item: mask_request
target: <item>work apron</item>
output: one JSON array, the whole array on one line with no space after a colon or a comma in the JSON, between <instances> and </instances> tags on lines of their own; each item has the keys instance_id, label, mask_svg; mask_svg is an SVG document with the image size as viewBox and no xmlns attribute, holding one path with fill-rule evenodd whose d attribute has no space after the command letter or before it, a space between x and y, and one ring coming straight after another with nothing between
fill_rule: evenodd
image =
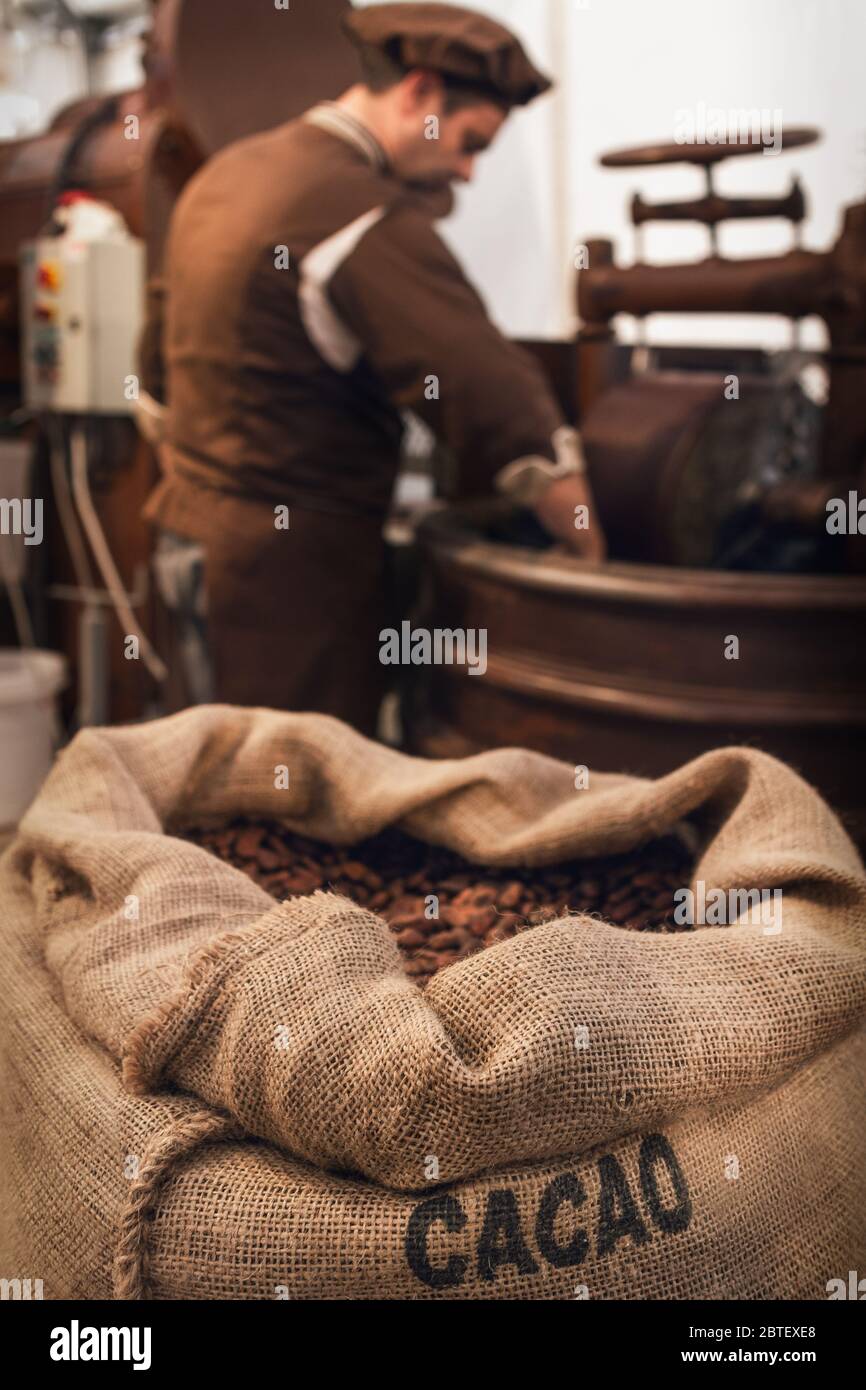
<instances>
[{"instance_id":1,"label":"work apron","mask_svg":"<svg viewBox=\"0 0 866 1390\"><path fill-rule=\"evenodd\" d=\"M182 574L182 551L170 534L159 543L155 565L162 594L180 620L181 646L200 673L187 682L193 692L207 691L216 702L331 714L373 736L388 674L379 661L380 631L385 624L387 575L382 517L346 516L290 507L288 529L277 529L273 505L197 488L207 519L206 534L197 526L198 542L189 552L186 576ZM206 646L210 671L201 673L201 656ZM159 519L164 531L188 530ZM203 632L205 641L196 648L195 632Z\"/></svg>"}]
</instances>

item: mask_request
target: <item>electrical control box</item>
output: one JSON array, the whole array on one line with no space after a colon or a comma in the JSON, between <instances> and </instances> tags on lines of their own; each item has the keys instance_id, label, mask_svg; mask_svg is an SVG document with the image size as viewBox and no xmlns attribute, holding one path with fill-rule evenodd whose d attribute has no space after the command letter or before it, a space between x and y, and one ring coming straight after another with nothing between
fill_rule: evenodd
<instances>
[{"instance_id":1,"label":"electrical control box","mask_svg":"<svg viewBox=\"0 0 866 1390\"><path fill-rule=\"evenodd\" d=\"M129 234L124 227L110 226L103 235L78 236L72 227L59 236L45 237L23 245L21 255L22 346L25 401L32 410L79 414L124 414L133 412L137 395L137 345L143 322L145 263L143 243Z\"/></svg>"}]
</instances>

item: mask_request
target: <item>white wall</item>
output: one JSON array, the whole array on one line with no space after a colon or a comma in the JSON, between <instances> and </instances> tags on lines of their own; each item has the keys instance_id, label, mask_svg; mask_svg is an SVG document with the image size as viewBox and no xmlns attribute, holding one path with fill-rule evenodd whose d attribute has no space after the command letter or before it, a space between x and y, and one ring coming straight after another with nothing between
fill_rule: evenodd
<instances>
[{"instance_id":1,"label":"white wall","mask_svg":"<svg viewBox=\"0 0 866 1390\"><path fill-rule=\"evenodd\" d=\"M38 133L46 128L54 114L64 105L85 92L87 79L86 63L82 47L72 32L57 37L38 24L23 24L15 30L0 29L0 138L16 138Z\"/></svg>"},{"instance_id":2,"label":"white wall","mask_svg":"<svg viewBox=\"0 0 866 1390\"><path fill-rule=\"evenodd\" d=\"M842 206L866 195L866 88L862 60L866 47L866 4L861 0L728 0L722 5L692 0L593 0L589 9L577 9L571 0L566 68L572 147L567 218L580 236L603 235L614 239L621 263L632 260L634 242L626 208L635 189L652 201L694 197L703 191L703 173L685 165L646 170L605 171L596 156L608 148L673 139L679 108L781 109L783 124L820 126L826 134L821 144L778 155L731 159L716 172L718 191L737 195L785 193L795 172L801 176L810 210L803 228L803 243L810 249L823 250L837 237ZM664 316L649 320L648 337L654 341L750 342L765 345L788 345L789 326L772 318ZM733 257L779 253L792 245L791 225L777 219L724 224L720 230L720 252ZM698 260L708 253L707 230L686 224L651 224L645 233L647 261ZM823 341L821 325L810 340Z\"/></svg>"},{"instance_id":3,"label":"white wall","mask_svg":"<svg viewBox=\"0 0 866 1390\"><path fill-rule=\"evenodd\" d=\"M142 41L125 25L108 34L106 49L95 57L89 75L83 48L77 33L71 28L59 33L47 24L16 14L15 29L0 25L0 139L18 138L38 133L46 128L55 114L69 103L87 94L89 79L94 92L108 94L138 86L143 78L141 59ZM79 0L78 12L116 13L122 19L134 8L138 0L92 0L89 6ZM3 13L0 0L0 19Z\"/></svg>"},{"instance_id":4,"label":"white wall","mask_svg":"<svg viewBox=\"0 0 866 1390\"><path fill-rule=\"evenodd\" d=\"M93 59L92 78L94 87L101 92L108 94L134 89L142 83L144 77L142 65L142 38L134 33L117 32L109 35L105 49Z\"/></svg>"}]
</instances>

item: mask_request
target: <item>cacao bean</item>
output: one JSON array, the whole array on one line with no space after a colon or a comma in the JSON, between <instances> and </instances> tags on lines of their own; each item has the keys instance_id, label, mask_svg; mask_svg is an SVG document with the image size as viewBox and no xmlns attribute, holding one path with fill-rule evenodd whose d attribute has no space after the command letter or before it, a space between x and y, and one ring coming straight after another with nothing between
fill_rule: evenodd
<instances>
[{"instance_id":1,"label":"cacao bean","mask_svg":"<svg viewBox=\"0 0 866 1390\"><path fill-rule=\"evenodd\" d=\"M186 830L187 836L249 875L276 898L304 895L323 889L338 892L383 918L397 939L408 974L422 987L437 970L537 925L559 921L592 931L594 919L610 922L621 929L666 932L690 930L673 922L674 892L690 881L689 853L678 840L666 837L629 854L532 868L524 865L499 869L470 864L451 851L429 845L391 829L348 849L329 845L293 832L278 822L237 820L230 823ZM438 916L426 917L424 907L432 895L438 900Z\"/></svg>"},{"instance_id":2,"label":"cacao bean","mask_svg":"<svg viewBox=\"0 0 866 1390\"><path fill-rule=\"evenodd\" d=\"M522 885L517 881L512 881L506 885L504 889L499 893L498 900L498 904L501 908L510 909L517 907L520 903L523 891Z\"/></svg>"}]
</instances>

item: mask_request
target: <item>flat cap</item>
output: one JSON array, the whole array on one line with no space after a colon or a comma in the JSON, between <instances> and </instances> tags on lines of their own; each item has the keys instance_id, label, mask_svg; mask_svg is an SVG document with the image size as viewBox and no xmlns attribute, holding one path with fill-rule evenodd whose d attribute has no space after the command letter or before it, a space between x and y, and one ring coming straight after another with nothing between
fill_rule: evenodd
<instances>
[{"instance_id":1,"label":"flat cap","mask_svg":"<svg viewBox=\"0 0 866 1390\"><path fill-rule=\"evenodd\" d=\"M378 47L404 69L428 68L454 80L489 92L491 99L510 106L523 106L552 87L551 81L533 65L518 39L505 27L479 12L442 3L388 3L352 10L343 20L345 29L356 44Z\"/></svg>"}]
</instances>

